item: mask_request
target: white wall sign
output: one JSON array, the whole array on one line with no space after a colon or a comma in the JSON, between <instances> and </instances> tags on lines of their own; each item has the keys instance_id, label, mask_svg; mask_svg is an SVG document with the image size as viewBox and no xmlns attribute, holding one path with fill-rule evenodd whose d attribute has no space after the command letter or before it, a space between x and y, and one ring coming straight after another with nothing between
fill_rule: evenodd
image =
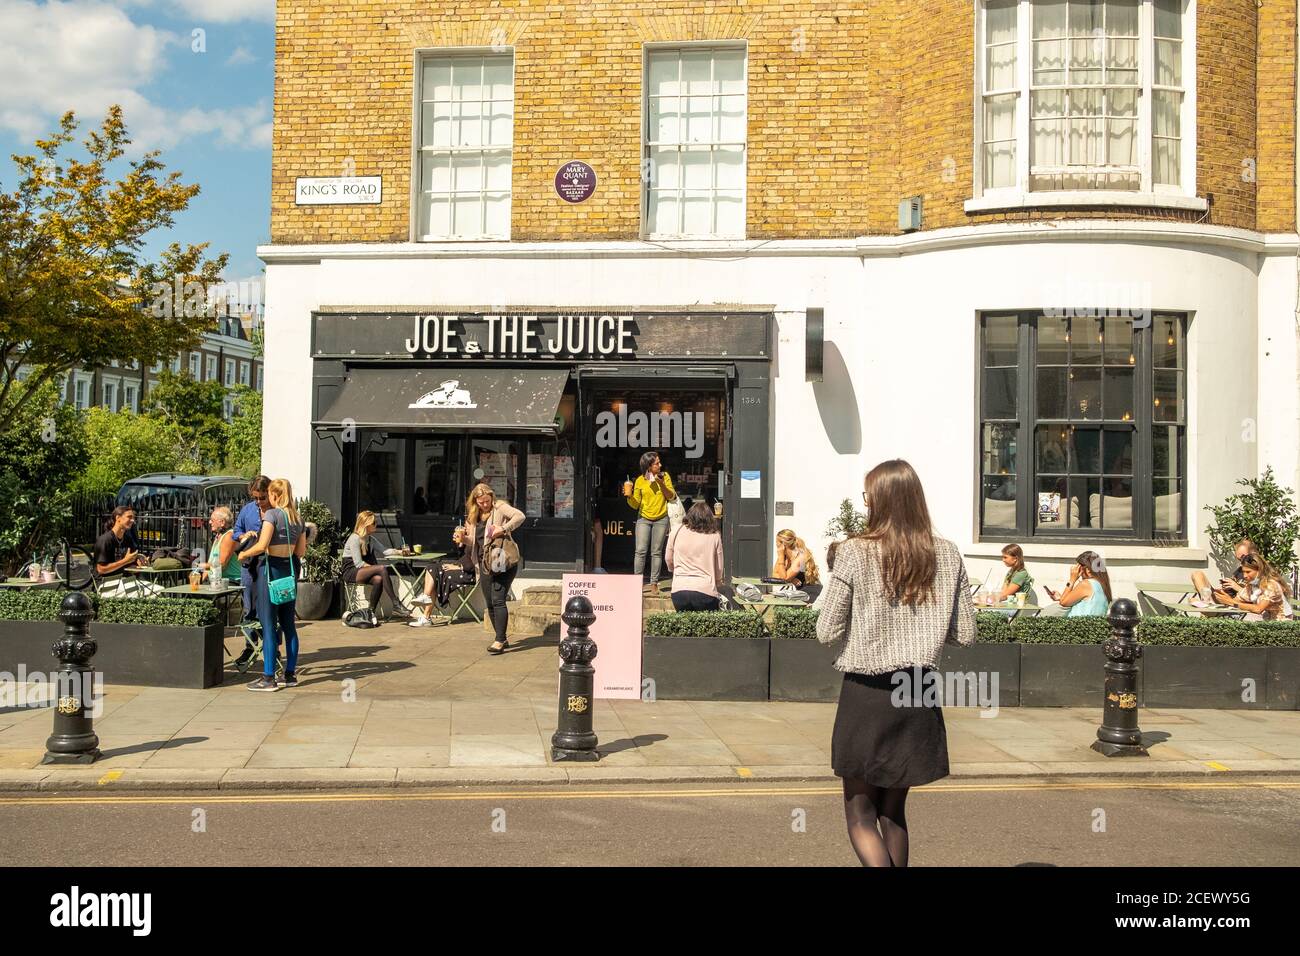
<instances>
[{"instance_id":1,"label":"white wall sign","mask_svg":"<svg viewBox=\"0 0 1300 956\"><path fill-rule=\"evenodd\" d=\"M296 205L331 205L380 204L382 197L382 176L366 177L340 177L296 178Z\"/></svg>"}]
</instances>

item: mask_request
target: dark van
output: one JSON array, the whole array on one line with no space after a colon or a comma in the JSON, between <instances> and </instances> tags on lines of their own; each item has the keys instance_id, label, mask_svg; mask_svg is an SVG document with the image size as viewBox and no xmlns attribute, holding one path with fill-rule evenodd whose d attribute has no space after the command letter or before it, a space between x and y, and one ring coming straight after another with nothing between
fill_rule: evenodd
<instances>
[{"instance_id":1,"label":"dark van","mask_svg":"<svg viewBox=\"0 0 1300 956\"><path fill-rule=\"evenodd\" d=\"M205 551L208 543L207 519L216 506L226 505L235 516L248 498L248 479L238 476L197 476L159 473L128 480L117 493L115 505L133 508L137 515L136 534L143 551L151 552L160 548L179 549L186 552Z\"/></svg>"}]
</instances>

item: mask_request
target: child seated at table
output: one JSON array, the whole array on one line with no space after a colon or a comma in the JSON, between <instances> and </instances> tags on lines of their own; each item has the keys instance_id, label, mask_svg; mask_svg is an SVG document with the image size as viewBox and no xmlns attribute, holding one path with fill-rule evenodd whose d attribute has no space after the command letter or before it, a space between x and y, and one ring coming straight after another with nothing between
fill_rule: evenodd
<instances>
[{"instance_id":1,"label":"child seated at table","mask_svg":"<svg viewBox=\"0 0 1300 956\"><path fill-rule=\"evenodd\" d=\"M453 542L456 546L458 558L454 560L445 560L425 575L423 592L411 602L417 606L415 616L408 626L415 627L433 626L432 611L434 597L439 608L446 608L454 590L474 584L476 575L464 542L463 527L458 526L453 533Z\"/></svg>"},{"instance_id":2,"label":"child seated at table","mask_svg":"<svg viewBox=\"0 0 1300 956\"><path fill-rule=\"evenodd\" d=\"M1016 544L1009 544L1002 549L1002 562L1008 569L998 596L998 602L1005 602L1023 591L1027 604L1036 604L1033 588L1034 582L1025 565L1022 548Z\"/></svg>"}]
</instances>

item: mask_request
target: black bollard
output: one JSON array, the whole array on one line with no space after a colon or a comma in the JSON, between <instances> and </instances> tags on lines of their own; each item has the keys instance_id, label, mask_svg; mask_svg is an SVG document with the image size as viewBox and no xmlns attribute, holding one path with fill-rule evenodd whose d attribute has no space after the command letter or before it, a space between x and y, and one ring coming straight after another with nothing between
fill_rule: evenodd
<instances>
[{"instance_id":1,"label":"black bollard","mask_svg":"<svg viewBox=\"0 0 1300 956\"><path fill-rule=\"evenodd\" d=\"M593 732L594 670L590 662L597 656L597 645L589 638L589 628L596 618L591 602L584 596L575 596L568 600L561 618L567 633L559 645L560 667L559 708L558 728L552 737L552 761L595 761L599 759L597 735Z\"/></svg>"},{"instance_id":2,"label":"black bollard","mask_svg":"<svg viewBox=\"0 0 1300 956\"><path fill-rule=\"evenodd\" d=\"M57 673L57 696L52 735L47 740L44 764L91 764L100 757L99 740L93 729L93 718L87 714L87 709L93 706L93 670L89 664L97 649L96 643L89 635L89 625L94 616L93 604L86 595L78 591L70 591L62 602L59 615L64 625L64 636L52 646L52 653L61 661Z\"/></svg>"},{"instance_id":3,"label":"black bollard","mask_svg":"<svg viewBox=\"0 0 1300 956\"><path fill-rule=\"evenodd\" d=\"M1137 606L1129 599L1119 599L1112 604L1108 617L1112 635L1102 644L1106 658L1103 720L1091 749L1108 756L1148 756L1148 751L1142 746L1138 718L1137 687L1139 672L1138 662L1142 654L1141 646L1134 640L1134 629L1138 620Z\"/></svg>"}]
</instances>

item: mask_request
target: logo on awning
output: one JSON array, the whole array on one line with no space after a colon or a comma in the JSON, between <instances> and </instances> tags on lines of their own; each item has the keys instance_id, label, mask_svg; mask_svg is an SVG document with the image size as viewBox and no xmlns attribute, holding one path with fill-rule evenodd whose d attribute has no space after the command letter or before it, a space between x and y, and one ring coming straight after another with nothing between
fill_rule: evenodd
<instances>
[{"instance_id":1,"label":"logo on awning","mask_svg":"<svg viewBox=\"0 0 1300 956\"><path fill-rule=\"evenodd\" d=\"M437 389L427 393L408 406L409 409L477 409L477 404L473 402L469 390L459 388L458 380L443 381Z\"/></svg>"}]
</instances>

